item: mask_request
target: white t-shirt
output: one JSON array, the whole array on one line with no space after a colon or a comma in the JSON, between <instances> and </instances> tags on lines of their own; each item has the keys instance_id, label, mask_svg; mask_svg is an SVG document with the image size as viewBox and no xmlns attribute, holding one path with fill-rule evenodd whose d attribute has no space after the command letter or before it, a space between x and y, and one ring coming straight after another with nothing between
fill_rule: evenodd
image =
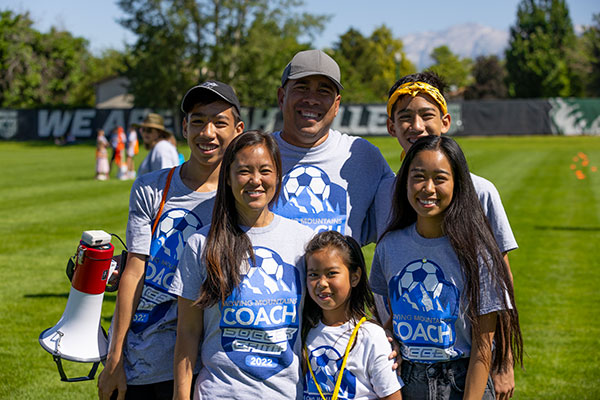
<instances>
[{"instance_id":1,"label":"white t-shirt","mask_svg":"<svg viewBox=\"0 0 600 400\"><path fill-rule=\"evenodd\" d=\"M137 175L140 176L147 173L166 168L171 168L180 164L179 155L175 147L168 140L160 140L147 155L138 168Z\"/></svg>"},{"instance_id":2,"label":"white t-shirt","mask_svg":"<svg viewBox=\"0 0 600 400\"><path fill-rule=\"evenodd\" d=\"M383 328L366 320L360 327L356 337L354 346L349 353L339 392L338 399L375 399L387 396L400 390L403 385L402 380L392 368L394 361L388 358L392 350ZM308 349L308 364L315 376L325 397L330 398L333 392L348 342L355 326L355 321L349 321L340 326L327 326L321 322L309 331L306 341L306 345ZM305 375L304 400L322 400L309 370Z\"/></svg>"}]
</instances>

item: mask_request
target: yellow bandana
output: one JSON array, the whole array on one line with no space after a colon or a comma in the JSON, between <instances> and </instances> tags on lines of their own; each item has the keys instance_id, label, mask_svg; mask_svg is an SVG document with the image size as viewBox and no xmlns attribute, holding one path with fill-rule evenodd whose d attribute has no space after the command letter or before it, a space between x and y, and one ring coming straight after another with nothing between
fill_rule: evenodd
<instances>
[{"instance_id":1,"label":"yellow bandana","mask_svg":"<svg viewBox=\"0 0 600 400\"><path fill-rule=\"evenodd\" d=\"M425 93L429 95L438 103L442 110L442 116L448 113L446 101L437 88L425 82L407 82L396 89L396 90L390 97L387 104L387 113L390 118L393 116L391 114L393 106L399 97L405 94L409 94L413 97L420 93Z\"/></svg>"}]
</instances>

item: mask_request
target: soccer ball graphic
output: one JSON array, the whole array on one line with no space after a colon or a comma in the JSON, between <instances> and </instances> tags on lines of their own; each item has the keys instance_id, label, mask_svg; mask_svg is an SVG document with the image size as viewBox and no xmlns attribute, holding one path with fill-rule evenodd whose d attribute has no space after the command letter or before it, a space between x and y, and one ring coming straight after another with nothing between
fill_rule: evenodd
<instances>
[{"instance_id":1,"label":"soccer ball graphic","mask_svg":"<svg viewBox=\"0 0 600 400\"><path fill-rule=\"evenodd\" d=\"M320 169L314 166L298 166L291 171L285 178L283 184L283 194L287 202L292 202L302 213L332 211L332 207L328 203L331 187L331 183L328 176Z\"/></svg>"},{"instance_id":2,"label":"soccer ball graphic","mask_svg":"<svg viewBox=\"0 0 600 400\"><path fill-rule=\"evenodd\" d=\"M334 389L335 385L335 378L338 370L337 361L341 359L340 354L333 348L328 346L324 346L318 348L311 352L310 362L310 366L314 374L316 379L320 383L322 391L331 393Z\"/></svg>"},{"instance_id":3,"label":"soccer ball graphic","mask_svg":"<svg viewBox=\"0 0 600 400\"><path fill-rule=\"evenodd\" d=\"M400 278L398 290L402 297L411 304L414 309L422 308L426 311L430 311L438 308L439 302L436 301L440 296L444 287L444 276L442 271L434 264L425 259L409 264L403 271ZM421 302L421 307L417 304ZM417 299L421 301L414 301Z\"/></svg>"},{"instance_id":4,"label":"soccer ball graphic","mask_svg":"<svg viewBox=\"0 0 600 400\"><path fill-rule=\"evenodd\" d=\"M401 293L406 292L410 292L420 284L430 295L435 298L439 297L443 286L440 281L444 278L442 273L434 264L430 263L426 260L422 260L408 265L400 281L400 289Z\"/></svg>"},{"instance_id":5,"label":"soccer ball graphic","mask_svg":"<svg viewBox=\"0 0 600 400\"><path fill-rule=\"evenodd\" d=\"M310 366L323 392L330 394L334 391L336 382L337 375L343 361L342 357L335 348L327 346L322 346L312 351L310 357ZM356 376L350 370L346 369L344 373L340 387L339 392L341 398L354 398L356 391ZM309 392L318 393L316 387L311 384L309 388Z\"/></svg>"},{"instance_id":6,"label":"soccer ball graphic","mask_svg":"<svg viewBox=\"0 0 600 400\"><path fill-rule=\"evenodd\" d=\"M158 246L162 247L167 256L178 259L189 237L194 233L200 229L203 225L197 216L193 213L183 209L173 209L166 212L157 227ZM176 250L176 254L172 253Z\"/></svg>"},{"instance_id":7,"label":"soccer ball graphic","mask_svg":"<svg viewBox=\"0 0 600 400\"><path fill-rule=\"evenodd\" d=\"M257 246L254 250L256 264L250 267L241 284L242 288L249 290L253 293L258 294L272 294L278 292L295 292L297 287L293 266L285 264L279 255L267 248Z\"/></svg>"}]
</instances>

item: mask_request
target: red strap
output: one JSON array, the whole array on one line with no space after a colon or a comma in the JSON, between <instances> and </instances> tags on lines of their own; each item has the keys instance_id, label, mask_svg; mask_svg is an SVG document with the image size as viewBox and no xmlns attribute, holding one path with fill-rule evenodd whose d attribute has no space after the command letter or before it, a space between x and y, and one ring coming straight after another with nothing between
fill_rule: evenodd
<instances>
[{"instance_id":1,"label":"red strap","mask_svg":"<svg viewBox=\"0 0 600 400\"><path fill-rule=\"evenodd\" d=\"M152 235L153 237L155 231L163 209L166 199L170 185L173 174L176 168L177 167L173 167L170 171L168 175L164 190L159 209L152 228Z\"/></svg>"}]
</instances>

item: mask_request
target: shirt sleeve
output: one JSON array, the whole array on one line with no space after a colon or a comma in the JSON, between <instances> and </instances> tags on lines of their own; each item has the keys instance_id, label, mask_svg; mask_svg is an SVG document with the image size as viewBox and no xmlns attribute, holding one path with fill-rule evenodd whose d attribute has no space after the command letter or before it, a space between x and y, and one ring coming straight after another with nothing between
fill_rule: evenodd
<instances>
[{"instance_id":1,"label":"shirt sleeve","mask_svg":"<svg viewBox=\"0 0 600 400\"><path fill-rule=\"evenodd\" d=\"M169 293L194 301L198 299L200 295L203 282L206 278L206 272L205 267L201 260L201 234L193 234L188 240L176 269L172 282L169 288Z\"/></svg>"},{"instance_id":2,"label":"shirt sleeve","mask_svg":"<svg viewBox=\"0 0 600 400\"><path fill-rule=\"evenodd\" d=\"M144 190L144 185L142 180L138 178L135 182L131 190L129 205L129 211L126 235L127 245L129 252L146 255L150 255L150 250L152 223L154 216L154 212L153 201L151 191Z\"/></svg>"},{"instance_id":3,"label":"shirt sleeve","mask_svg":"<svg viewBox=\"0 0 600 400\"><path fill-rule=\"evenodd\" d=\"M395 176L389 165L377 147L370 144L372 153L368 162L373 163L378 160L378 165L376 174L372 177L375 188L373 198L368 210L367 216L362 228L362 232L361 245L365 245L369 243L374 243L381 234L381 225L386 222L381 222L382 217L386 212L384 209L386 205L385 201L381 203L379 198L381 189L389 188L390 179L393 182Z\"/></svg>"},{"instance_id":4,"label":"shirt sleeve","mask_svg":"<svg viewBox=\"0 0 600 400\"><path fill-rule=\"evenodd\" d=\"M498 246L503 253L516 249L518 246L511 227L499 193L493 183L482 177L472 175L472 179L478 195L482 207L491 227Z\"/></svg>"},{"instance_id":5,"label":"shirt sleeve","mask_svg":"<svg viewBox=\"0 0 600 400\"><path fill-rule=\"evenodd\" d=\"M369 283L372 291L377 294L386 297L388 296L388 287L387 283L386 278L383 271L383 264L381 258L382 256L381 245L378 245L375 250L375 252L372 263L369 279Z\"/></svg>"},{"instance_id":6,"label":"shirt sleeve","mask_svg":"<svg viewBox=\"0 0 600 400\"><path fill-rule=\"evenodd\" d=\"M388 358L392 350L391 346L382 328L374 324L370 324L364 331L365 335L363 338L369 345L365 366L368 366L367 372L371 386L378 397L384 397L392 394L401 389L404 384L401 379L393 369L394 360Z\"/></svg>"},{"instance_id":7,"label":"shirt sleeve","mask_svg":"<svg viewBox=\"0 0 600 400\"><path fill-rule=\"evenodd\" d=\"M501 296L505 296L508 308L512 307L506 290L502 290L500 286L493 283L491 274L487 266L481 257L479 263L480 299L479 315L484 315L489 313L503 310L505 308Z\"/></svg>"}]
</instances>

